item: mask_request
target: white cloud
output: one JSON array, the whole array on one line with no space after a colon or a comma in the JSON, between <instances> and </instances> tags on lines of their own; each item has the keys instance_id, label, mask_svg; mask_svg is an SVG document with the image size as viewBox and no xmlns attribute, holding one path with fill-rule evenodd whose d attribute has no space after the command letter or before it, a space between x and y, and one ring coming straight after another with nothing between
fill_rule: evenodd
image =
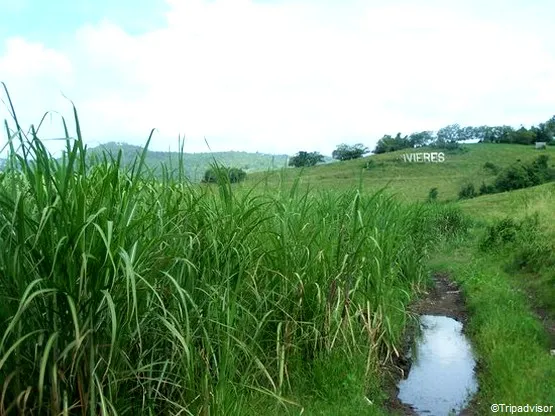
<instances>
[{"instance_id":1,"label":"white cloud","mask_svg":"<svg viewBox=\"0 0 555 416\"><path fill-rule=\"evenodd\" d=\"M8 86L25 106L51 109L54 102L68 116L67 105L57 101L60 89L78 105L85 136L91 140L120 140L142 144L153 126L159 129L152 146L158 149L176 148L178 133L186 134L186 151L205 151L204 136L214 150L244 150L293 153L299 150L319 150L328 154L342 141L362 141L371 148L382 134L439 128L454 121L462 124L537 123L550 117L555 98L550 92L555 84L555 61L544 29L536 33L531 25L514 28L501 19L480 17L479 10L451 10L437 6L394 5L377 7L364 2L334 6L330 4L292 2L259 4L246 0L231 1L171 0L166 27L134 37L108 20L80 28L70 49L57 51L19 39L11 39L6 55L0 58L0 73L8 72Z\"/></svg>"}]
</instances>

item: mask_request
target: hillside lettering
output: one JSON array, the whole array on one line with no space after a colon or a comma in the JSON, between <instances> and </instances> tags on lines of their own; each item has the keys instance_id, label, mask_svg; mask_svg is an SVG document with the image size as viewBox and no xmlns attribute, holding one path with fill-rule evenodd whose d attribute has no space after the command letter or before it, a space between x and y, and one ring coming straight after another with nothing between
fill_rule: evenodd
<instances>
[{"instance_id":1,"label":"hillside lettering","mask_svg":"<svg viewBox=\"0 0 555 416\"><path fill-rule=\"evenodd\" d=\"M434 152L432 153L413 153L403 154L403 158L404 162L430 163L442 163L445 161L445 157L444 153L440 152Z\"/></svg>"}]
</instances>

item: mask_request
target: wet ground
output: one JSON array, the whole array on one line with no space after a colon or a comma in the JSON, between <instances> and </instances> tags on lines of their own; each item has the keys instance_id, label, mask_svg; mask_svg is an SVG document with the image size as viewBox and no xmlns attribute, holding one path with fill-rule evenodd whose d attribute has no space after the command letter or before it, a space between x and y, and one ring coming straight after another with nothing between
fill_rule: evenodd
<instances>
[{"instance_id":1,"label":"wet ground","mask_svg":"<svg viewBox=\"0 0 555 416\"><path fill-rule=\"evenodd\" d=\"M444 316L422 315L420 319L421 333L417 338L417 344L410 350L410 357L412 364L407 378L400 381L398 398L404 403L411 405L418 414L422 414L439 416L459 413L467 404L470 397L477 392L477 380L475 374L475 361L470 344L462 332L463 325L454 319Z\"/></svg>"},{"instance_id":2,"label":"wet ground","mask_svg":"<svg viewBox=\"0 0 555 416\"><path fill-rule=\"evenodd\" d=\"M442 316L448 318L452 318L461 324L463 334L464 332L464 325L467 320L467 315L463 298L458 286L451 280L448 274L438 273L433 276L435 284L423 298L411 306L410 312L416 315ZM414 341L418 334L418 325L414 325L413 327L408 329L405 340L405 345L403 351L394 364L395 367L390 382L390 398L388 406L392 414L411 415L418 415L414 408L407 404L402 402L398 397L399 391L398 385L401 380L405 379L409 376L412 362L410 355L411 348L414 348ZM474 407L472 401L466 408L455 414L462 416L467 416L477 414L473 411Z\"/></svg>"}]
</instances>

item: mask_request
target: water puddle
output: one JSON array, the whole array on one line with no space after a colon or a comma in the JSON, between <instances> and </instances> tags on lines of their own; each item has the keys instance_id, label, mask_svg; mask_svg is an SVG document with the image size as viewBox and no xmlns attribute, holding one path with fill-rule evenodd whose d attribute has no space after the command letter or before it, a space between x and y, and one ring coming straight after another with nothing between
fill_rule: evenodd
<instances>
[{"instance_id":1,"label":"water puddle","mask_svg":"<svg viewBox=\"0 0 555 416\"><path fill-rule=\"evenodd\" d=\"M411 353L412 365L407 379L399 381L399 398L403 403L411 405L417 414L439 416L454 415L459 413L468 403L471 397L477 390L478 385L474 371L475 361L470 345L462 332L462 324L454 319L443 316L422 315L420 318L421 332L416 342L416 347L412 348Z\"/></svg>"}]
</instances>

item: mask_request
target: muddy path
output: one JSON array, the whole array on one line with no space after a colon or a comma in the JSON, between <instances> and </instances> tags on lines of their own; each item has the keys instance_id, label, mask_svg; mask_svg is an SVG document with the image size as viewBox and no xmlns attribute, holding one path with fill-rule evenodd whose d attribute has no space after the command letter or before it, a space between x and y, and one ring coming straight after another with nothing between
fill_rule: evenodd
<instances>
[{"instance_id":1,"label":"muddy path","mask_svg":"<svg viewBox=\"0 0 555 416\"><path fill-rule=\"evenodd\" d=\"M428 315L445 316L457 320L463 324L463 328L467 321L468 316L462 294L458 286L453 282L448 273L435 273L433 276L434 285L417 301L409 307L409 313L416 315ZM389 379L387 379L389 399L387 403L387 408L391 414L404 415L417 415L417 413L408 405L401 402L398 398L399 391L397 386L400 380L407 377L411 366L411 361L407 354L411 346L417 330L416 325L410 325L407 329L404 339L404 344L400 355L389 369ZM459 415L464 416L468 416L477 414L475 410L476 406L475 401L472 401L467 408L460 412Z\"/></svg>"}]
</instances>

